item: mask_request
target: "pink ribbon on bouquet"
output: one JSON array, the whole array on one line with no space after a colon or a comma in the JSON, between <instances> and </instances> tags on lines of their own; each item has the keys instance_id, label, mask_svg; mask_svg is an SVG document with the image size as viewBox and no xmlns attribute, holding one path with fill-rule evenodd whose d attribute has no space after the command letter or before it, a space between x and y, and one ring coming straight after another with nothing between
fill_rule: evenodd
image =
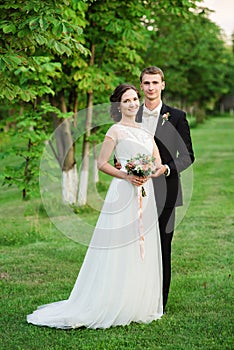
<instances>
[{"instance_id":1,"label":"pink ribbon on bouquet","mask_svg":"<svg viewBox=\"0 0 234 350\"><path fill-rule=\"evenodd\" d=\"M140 253L142 260L144 260L145 254L145 246L144 241L145 239L143 231L143 225L142 214L143 210L142 195L142 186L141 186L139 187L138 188L138 201L139 207L138 211L139 223L139 231L140 249Z\"/></svg>"}]
</instances>

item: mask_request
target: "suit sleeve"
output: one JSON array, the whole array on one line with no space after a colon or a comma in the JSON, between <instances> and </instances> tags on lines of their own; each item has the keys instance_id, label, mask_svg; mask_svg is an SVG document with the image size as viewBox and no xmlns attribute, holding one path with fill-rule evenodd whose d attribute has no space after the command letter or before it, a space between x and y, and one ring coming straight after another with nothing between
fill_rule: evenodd
<instances>
[{"instance_id":1,"label":"suit sleeve","mask_svg":"<svg viewBox=\"0 0 234 350\"><path fill-rule=\"evenodd\" d=\"M175 126L176 130L176 148L177 152L176 157L172 160L168 162L168 166L170 167L171 173L172 174L179 173L186 169L187 168L193 163L195 159L194 154L190 132L190 130L187 119L186 118L186 113L181 111L180 115L178 119L177 125Z\"/></svg>"}]
</instances>

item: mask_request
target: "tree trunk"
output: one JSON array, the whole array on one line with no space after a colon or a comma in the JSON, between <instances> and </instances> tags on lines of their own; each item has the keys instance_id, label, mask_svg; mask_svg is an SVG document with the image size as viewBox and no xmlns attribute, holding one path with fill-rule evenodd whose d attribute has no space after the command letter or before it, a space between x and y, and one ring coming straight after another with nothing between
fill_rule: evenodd
<instances>
[{"instance_id":1,"label":"tree trunk","mask_svg":"<svg viewBox=\"0 0 234 350\"><path fill-rule=\"evenodd\" d=\"M73 116L74 122L73 122L75 129L77 126L77 122L78 106L78 94L75 92L74 91L73 98L73 108L74 118Z\"/></svg>"},{"instance_id":2,"label":"tree trunk","mask_svg":"<svg viewBox=\"0 0 234 350\"><path fill-rule=\"evenodd\" d=\"M75 147L72 136L71 131L71 119L63 119L61 125L59 120L56 115L53 115L54 119L55 134L56 140L57 153L56 157L58 161L62 171L62 196L64 204L73 204L77 202L78 180L78 176L76 167L75 152ZM58 107L64 113L68 112L67 111L64 95L62 91L59 95L59 107L54 103L52 104Z\"/></svg>"},{"instance_id":3,"label":"tree trunk","mask_svg":"<svg viewBox=\"0 0 234 350\"><path fill-rule=\"evenodd\" d=\"M86 125L85 127L86 131L83 140L82 164L81 168L80 179L79 187L78 200L78 205L82 206L86 204L87 202L88 183L89 171L89 161L90 143L89 139L90 135L90 132L92 124L93 101L93 93L88 93L88 105L86 117Z\"/></svg>"},{"instance_id":4,"label":"tree trunk","mask_svg":"<svg viewBox=\"0 0 234 350\"><path fill-rule=\"evenodd\" d=\"M95 184L98 183L99 179L99 176L97 162L98 157L97 150L97 143L95 140L93 143L93 179Z\"/></svg>"},{"instance_id":5,"label":"tree trunk","mask_svg":"<svg viewBox=\"0 0 234 350\"><path fill-rule=\"evenodd\" d=\"M63 145L63 149L64 155L63 153L62 172L62 186L63 202L69 204L73 204L77 202L78 179L75 157L75 145L74 145L71 133L70 121L71 120L67 119L62 122L62 131L63 139L62 137Z\"/></svg>"},{"instance_id":6,"label":"tree trunk","mask_svg":"<svg viewBox=\"0 0 234 350\"><path fill-rule=\"evenodd\" d=\"M82 164L81 168L80 179L78 197L78 205L82 206L86 204L87 202L88 183L89 173L89 159L90 145L90 141L89 141L92 124L93 102L93 92L88 92L87 97L88 95L87 102L87 110L86 117L85 134L83 140ZM94 65L95 44L91 44L91 51L90 66Z\"/></svg>"},{"instance_id":7,"label":"tree trunk","mask_svg":"<svg viewBox=\"0 0 234 350\"><path fill-rule=\"evenodd\" d=\"M72 168L68 170L63 170L62 173L62 194L63 202L66 204L75 204L77 201L78 181L78 175L76 165L75 163Z\"/></svg>"}]
</instances>

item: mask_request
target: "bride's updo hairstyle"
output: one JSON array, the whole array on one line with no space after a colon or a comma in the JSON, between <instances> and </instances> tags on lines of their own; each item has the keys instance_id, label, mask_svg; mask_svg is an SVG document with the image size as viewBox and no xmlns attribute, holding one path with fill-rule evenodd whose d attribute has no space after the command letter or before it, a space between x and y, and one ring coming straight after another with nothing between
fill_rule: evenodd
<instances>
[{"instance_id":1,"label":"bride's updo hairstyle","mask_svg":"<svg viewBox=\"0 0 234 350\"><path fill-rule=\"evenodd\" d=\"M119 108L122 96L126 91L131 89L135 91L137 94L139 99L140 97L140 96L139 92L135 86L130 84L120 84L120 85L116 87L110 98L111 105L110 112L112 118L115 122L119 122L121 120L122 116L122 115Z\"/></svg>"}]
</instances>

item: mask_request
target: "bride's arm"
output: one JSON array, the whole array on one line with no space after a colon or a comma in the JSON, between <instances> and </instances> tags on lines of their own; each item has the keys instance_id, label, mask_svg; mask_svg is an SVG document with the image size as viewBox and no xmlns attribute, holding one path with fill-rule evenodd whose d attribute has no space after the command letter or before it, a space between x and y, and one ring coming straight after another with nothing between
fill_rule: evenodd
<instances>
[{"instance_id":1,"label":"bride's arm","mask_svg":"<svg viewBox=\"0 0 234 350\"><path fill-rule=\"evenodd\" d=\"M98 169L103 172L114 177L125 179L127 178L127 173L117 169L115 167L108 163L108 161L109 161L115 146L115 143L113 139L107 136L106 136L103 142L100 153L98 159Z\"/></svg>"},{"instance_id":2,"label":"bride's arm","mask_svg":"<svg viewBox=\"0 0 234 350\"><path fill-rule=\"evenodd\" d=\"M107 136L106 136L102 145L100 153L98 159L98 169L103 172L109 175L117 178L124 179L130 182L134 185L139 187L142 183L142 179L137 176L127 174L127 172L122 171L115 168L115 167L108 163L109 160L115 147L115 143L113 139Z\"/></svg>"}]
</instances>

